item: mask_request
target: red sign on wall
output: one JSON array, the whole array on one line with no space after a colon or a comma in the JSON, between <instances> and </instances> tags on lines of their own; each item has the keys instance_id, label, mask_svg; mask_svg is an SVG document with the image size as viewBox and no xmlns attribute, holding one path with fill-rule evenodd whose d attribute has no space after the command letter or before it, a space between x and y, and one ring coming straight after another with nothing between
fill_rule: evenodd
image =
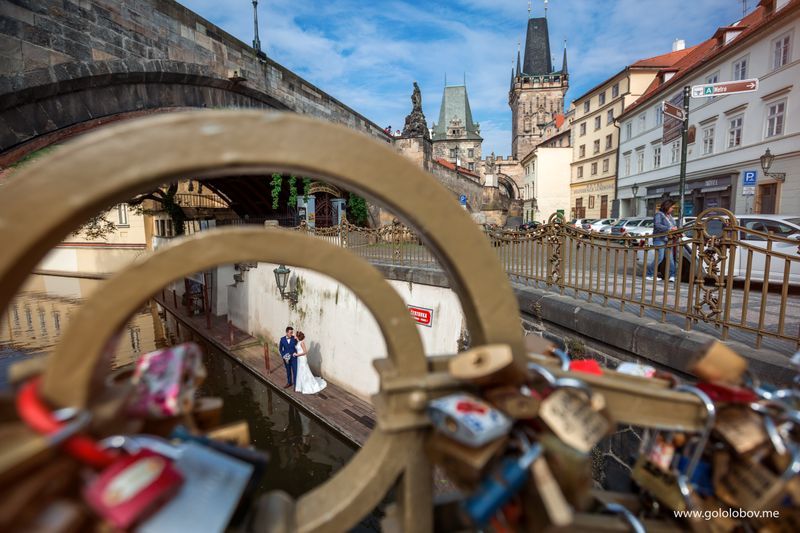
<instances>
[{"instance_id":1,"label":"red sign on wall","mask_svg":"<svg viewBox=\"0 0 800 533\"><path fill-rule=\"evenodd\" d=\"M418 307L409 305L408 307L411 315L415 322L428 327L432 327L432 318L433 310L431 309Z\"/></svg>"}]
</instances>

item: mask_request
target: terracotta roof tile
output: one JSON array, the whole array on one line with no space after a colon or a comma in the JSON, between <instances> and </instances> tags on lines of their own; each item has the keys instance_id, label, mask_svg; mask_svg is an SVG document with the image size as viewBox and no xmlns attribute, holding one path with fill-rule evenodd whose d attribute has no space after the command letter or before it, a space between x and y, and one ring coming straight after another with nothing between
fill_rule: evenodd
<instances>
[{"instance_id":1,"label":"terracotta roof tile","mask_svg":"<svg viewBox=\"0 0 800 533\"><path fill-rule=\"evenodd\" d=\"M436 158L435 162L451 170L456 170L460 173L472 176L479 178L480 176L473 171L470 170L461 166L456 169L456 165L448 160L440 158Z\"/></svg>"},{"instance_id":2,"label":"terracotta roof tile","mask_svg":"<svg viewBox=\"0 0 800 533\"><path fill-rule=\"evenodd\" d=\"M630 65L633 68L658 68L671 67L690 53L695 47L692 47L640 60L635 62Z\"/></svg>"}]
</instances>

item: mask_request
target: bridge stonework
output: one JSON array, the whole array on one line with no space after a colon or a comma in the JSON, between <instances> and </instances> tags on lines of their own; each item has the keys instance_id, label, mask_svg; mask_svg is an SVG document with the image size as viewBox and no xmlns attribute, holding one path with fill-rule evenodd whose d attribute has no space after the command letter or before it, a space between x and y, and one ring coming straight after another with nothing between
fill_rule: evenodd
<instances>
[{"instance_id":1,"label":"bridge stonework","mask_svg":"<svg viewBox=\"0 0 800 533\"><path fill-rule=\"evenodd\" d=\"M269 58L258 57L252 48L173 0L1 0L0 5L0 153L19 152L22 147L43 136L67 136L76 128L118 117L176 108L199 107L249 107L291 110L348 126L389 142L379 126Z\"/></svg>"}]
</instances>

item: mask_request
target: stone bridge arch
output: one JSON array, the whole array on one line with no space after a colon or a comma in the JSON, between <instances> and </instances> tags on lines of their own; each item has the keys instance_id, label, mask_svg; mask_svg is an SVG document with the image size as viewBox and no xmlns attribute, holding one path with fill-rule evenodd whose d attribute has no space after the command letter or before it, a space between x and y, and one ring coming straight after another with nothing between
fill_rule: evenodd
<instances>
[{"instance_id":1,"label":"stone bridge arch","mask_svg":"<svg viewBox=\"0 0 800 533\"><path fill-rule=\"evenodd\" d=\"M521 194L518 186L514 179L505 174L499 173L497 174L498 186L507 193L509 199L513 201L521 198Z\"/></svg>"},{"instance_id":2,"label":"stone bridge arch","mask_svg":"<svg viewBox=\"0 0 800 533\"><path fill-rule=\"evenodd\" d=\"M262 91L248 86L235 77L224 79L209 66L168 60L120 59L106 61L65 63L0 78L0 151L6 164L14 161L29 151L120 118L186 108L265 108L288 110L288 106Z\"/></svg>"}]
</instances>

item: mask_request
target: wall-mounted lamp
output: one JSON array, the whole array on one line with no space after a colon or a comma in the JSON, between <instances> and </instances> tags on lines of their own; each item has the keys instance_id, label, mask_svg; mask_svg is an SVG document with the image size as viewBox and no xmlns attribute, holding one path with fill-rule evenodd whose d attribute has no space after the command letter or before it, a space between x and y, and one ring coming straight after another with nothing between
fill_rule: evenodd
<instances>
[{"instance_id":1,"label":"wall-mounted lamp","mask_svg":"<svg viewBox=\"0 0 800 533\"><path fill-rule=\"evenodd\" d=\"M786 173L770 173L769 170L774 160L775 157L768 148L765 153L760 157L760 161L762 169L766 177L772 178L779 182L784 182L786 178Z\"/></svg>"},{"instance_id":2,"label":"wall-mounted lamp","mask_svg":"<svg viewBox=\"0 0 800 533\"><path fill-rule=\"evenodd\" d=\"M297 304L297 291L286 291L291 270L282 264L273 270L275 277L277 286L278 286L282 299L288 299L293 304Z\"/></svg>"}]
</instances>

